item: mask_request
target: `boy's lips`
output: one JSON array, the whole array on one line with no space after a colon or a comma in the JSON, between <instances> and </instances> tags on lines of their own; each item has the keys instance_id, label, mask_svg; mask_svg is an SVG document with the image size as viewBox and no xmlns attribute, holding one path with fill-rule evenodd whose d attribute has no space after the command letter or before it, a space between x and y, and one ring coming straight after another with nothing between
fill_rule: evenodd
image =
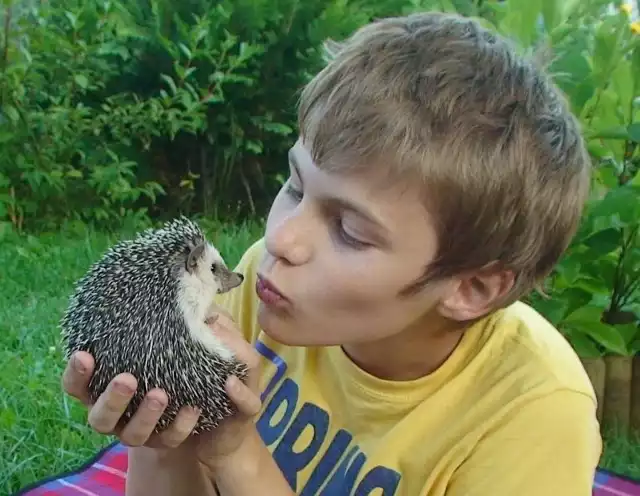
<instances>
[{"instance_id":1,"label":"boy's lips","mask_svg":"<svg viewBox=\"0 0 640 496\"><path fill-rule=\"evenodd\" d=\"M256 292L259 298L266 304L271 305L280 306L289 303L288 299L273 283L263 276L259 275L258 274L256 282Z\"/></svg>"}]
</instances>

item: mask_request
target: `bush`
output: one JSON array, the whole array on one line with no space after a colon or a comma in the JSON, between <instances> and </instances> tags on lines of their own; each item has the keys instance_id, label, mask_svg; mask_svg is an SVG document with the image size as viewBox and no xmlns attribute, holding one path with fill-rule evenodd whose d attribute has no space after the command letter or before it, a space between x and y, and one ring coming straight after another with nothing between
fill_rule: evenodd
<instances>
[{"instance_id":1,"label":"bush","mask_svg":"<svg viewBox=\"0 0 640 496\"><path fill-rule=\"evenodd\" d=\"M273 193L295 126L295 94L321 62L319 46L326 37L342 37L366 20L366 9L360 12L346 2L319 0L312 2L258 0L171 2L167 0L88 0L61 0L28 8L9 1L4 13L0 82L2 113L0 125L0 217L19 230L54 226L62 220L77 219L104 227L119 226L123 218L198 212L212 214L257 213Z\"/></svg>"}]
</instances>

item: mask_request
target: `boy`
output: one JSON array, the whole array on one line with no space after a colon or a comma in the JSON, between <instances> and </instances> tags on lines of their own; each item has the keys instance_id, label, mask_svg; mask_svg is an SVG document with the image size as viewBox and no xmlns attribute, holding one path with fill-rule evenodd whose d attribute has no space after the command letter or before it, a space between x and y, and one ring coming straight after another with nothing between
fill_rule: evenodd
<instances>
[{"instance_id":1,"label":"boy","mask_svg":"<svg viewBox=\"0 0 640 496\"><path fill-rule=\"evenodd\" d=\"M237 269L246 276L242 287L218 299L223 310L211 328L248 362L252 372L247 386L230 380L228 390L241 412L211 435L188 437L198 413L185 408L173 428L161 436L148 436L168 398L156 389L127 426L117 424L136 382L129 374L120 375L89 412L89 421L98 432L115 433L130 447L127 494L214 495L214 480L221 495L323 495L589 496L601 448L594 392L577 356L555 328L517 299L541 282L564 251L576 229L589 187L589 162L578 126L550 81L505 42L470 20L446 14L430 13L377 21L356 32L303 92L300 105L300 137L289 152L290 177L276 198L267 221L265 236L247 251ZM84 375L67 368L64 379L66 391L83 400L93 364L89 355L80 353L73 363L84 365Z\"/></svg>"}]
</instances>

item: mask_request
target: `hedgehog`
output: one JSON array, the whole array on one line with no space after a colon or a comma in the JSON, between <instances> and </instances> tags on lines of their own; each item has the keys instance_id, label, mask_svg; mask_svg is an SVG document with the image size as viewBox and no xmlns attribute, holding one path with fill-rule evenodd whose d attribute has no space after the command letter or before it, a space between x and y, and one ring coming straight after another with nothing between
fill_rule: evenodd
<instances>
[{"instance_id":1,"label":"hedgehog","mask_svg":"<svg viewBox=\"0 0 640 496\"><path fill-rule=\"evenodd\" d=\"M153 432L161 432L171 424L182 406L199 407L201 414L193 431L195 435L214 429L225 418L238 411L223 389L226 379L233 374L246 382L248 368L212 331L207 323L216 308L214 301L215 295L233 290L243 282L243 275L230 270L214 245L208 241L196 222L181 216L156 229L148 228L131 239L119 241L106 251L77 282L59 326L66 360L79 350L89 352L95 360L95 369L88 385L89 395L94 403L115 376L124 372L131 373L138 380L138 387L120 421L126 423L138 408L146 393L153 388L161 388L168 394L169 402Z\"/></svg>"}]
</instances>

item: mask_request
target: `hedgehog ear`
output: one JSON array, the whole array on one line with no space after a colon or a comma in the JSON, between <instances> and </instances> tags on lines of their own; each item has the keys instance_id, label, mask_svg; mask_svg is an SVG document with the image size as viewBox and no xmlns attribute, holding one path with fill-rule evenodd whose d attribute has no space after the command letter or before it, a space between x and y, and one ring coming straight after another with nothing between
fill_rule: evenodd
<instances>
[{"instance_id":1,"label":"hedgehog ear","mask_svg":"<svg viewBox=\"0 0 640 496\"><path fill-rule=\"evenodd\" d=\"M200 243L192 248L189 252L186 262L186 269L189 273L193 273L197 266L198 262L204 251L204 243Z\"/></svg>"}]
</instances>

